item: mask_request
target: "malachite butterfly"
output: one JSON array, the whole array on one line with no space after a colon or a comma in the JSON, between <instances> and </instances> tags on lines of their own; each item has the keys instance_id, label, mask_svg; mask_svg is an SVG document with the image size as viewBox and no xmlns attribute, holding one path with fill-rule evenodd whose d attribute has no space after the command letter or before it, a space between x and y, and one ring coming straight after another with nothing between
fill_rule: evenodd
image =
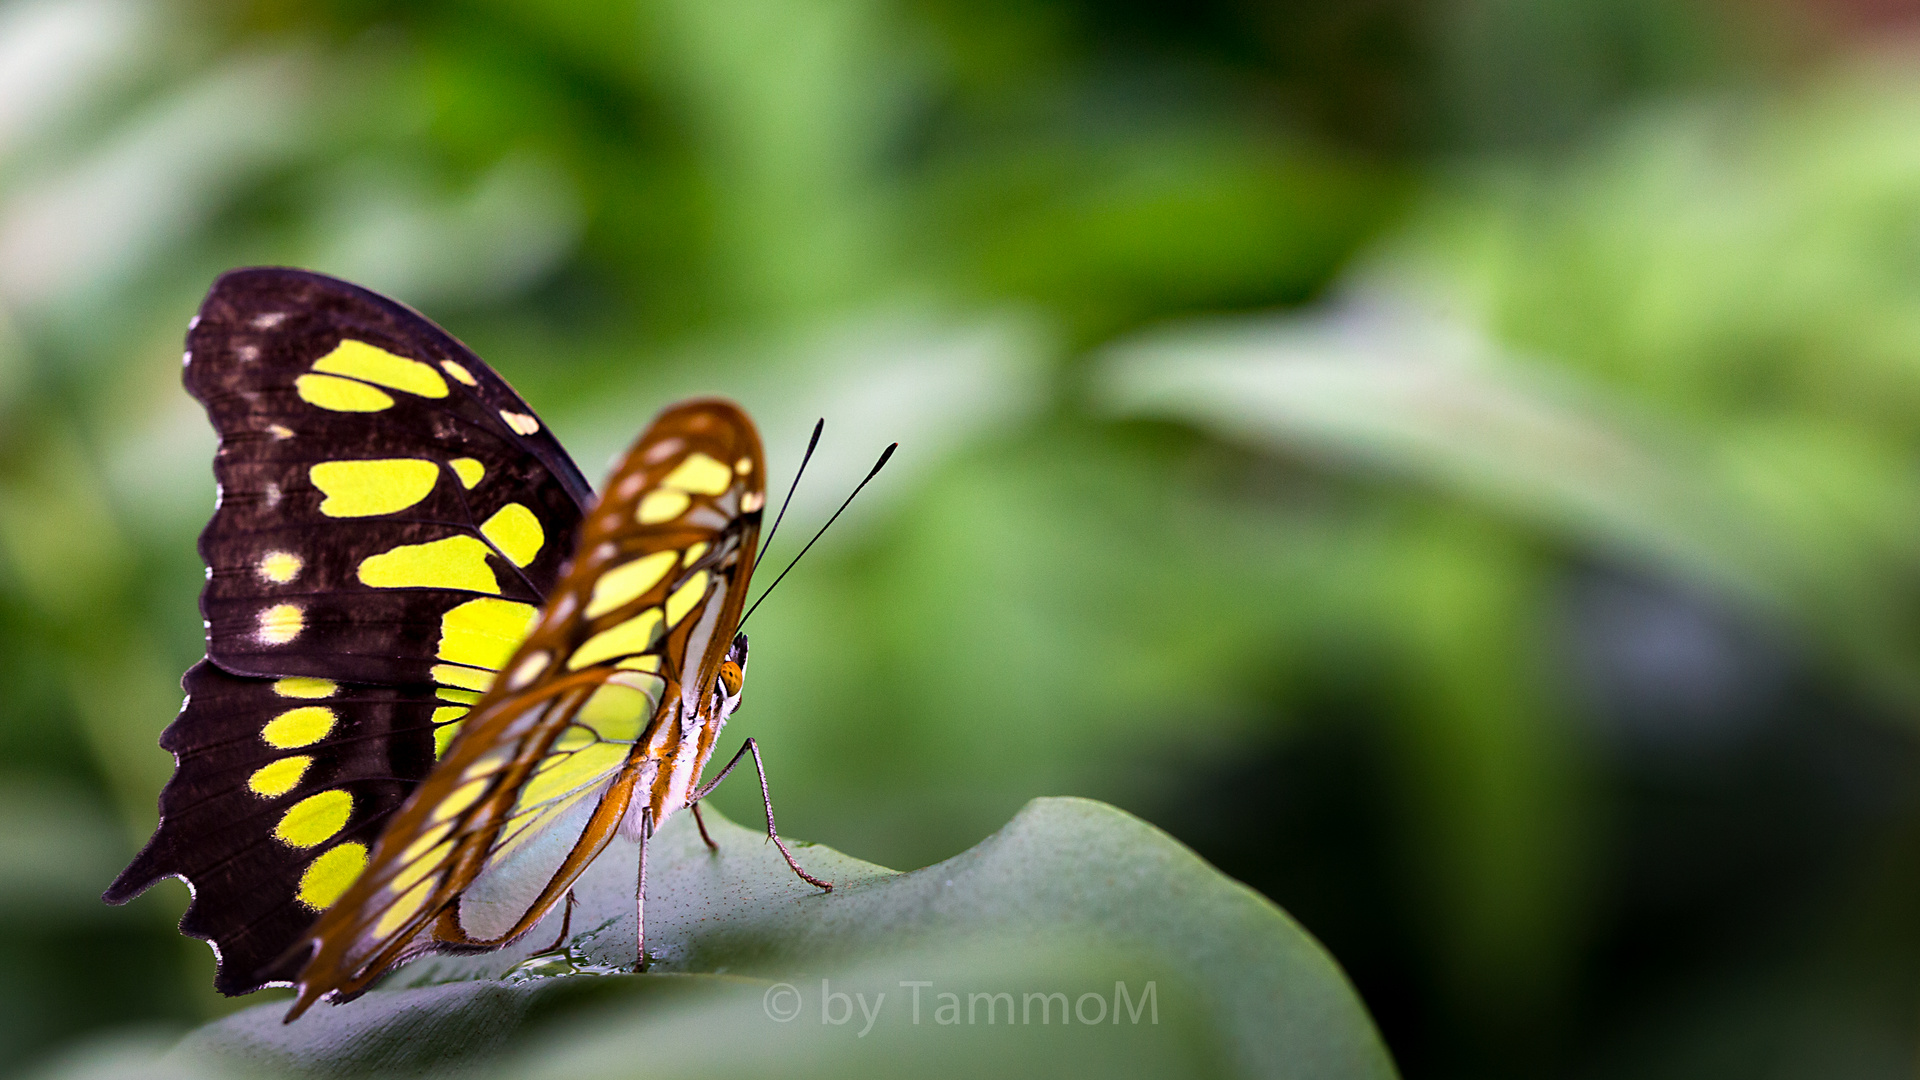
<instances>
[{"instance_id":1,"label":"malachite butterfly","mask_svg":"<svg viewBox=\"0 0 1920 1080\"><path fill-rule=\"evenodd\" d=\"M180 929L213 944L224 994L289 984L299 991L289 1021L320 999L349 1000L401 961L436 951L498 948L529 932L618 834L640 839L643 899L645 840L665 818L706 794L699 781L723 725L739 703L748 642L738 633L766 504L764 452L752 420L725 399L688 400L662 411L618 464L599 497L532 409L477 356L414 310L362 288L308 271L254 267L217 280L188 331L184 381L218 431L216 512L200 538L207 655L183 677L187 701L160 741L177 759L153 837L104 896L122 904L165 876L182 877L194 893Z\"/></svg>"}]
</instances>

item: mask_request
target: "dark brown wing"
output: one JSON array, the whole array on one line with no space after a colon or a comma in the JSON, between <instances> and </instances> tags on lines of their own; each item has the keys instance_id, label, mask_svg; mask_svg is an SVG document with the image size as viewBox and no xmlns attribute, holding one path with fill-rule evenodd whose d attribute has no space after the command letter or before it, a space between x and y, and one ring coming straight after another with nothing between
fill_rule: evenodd
<instances>
[{"instance_id":1,"label":"dark brown wing","mask_svg":"<svg viewBox=\"0 0 1920 1080\"><path fill-rule=\"evenodd\" d=\"M764 463L759 439L748 417L728 401L687 402L664 412L629 452L586 521L573 567L556 588L538 625L503 668L504 677L475 708L447 753L380 836L367 869L308 932L312 958L298 978L300 997L290 1018L324 995L354 997L396 962L440 947L489 948L504 945L532 927L615 835L630 810L649 805L658 820L682 805L713 745L705 701L711 694L741 618L764 506Z\"/></svg>"},{"instance_id":2,"label":"dark brown wing","mask_svg":"<svg viewBox=\"0 0 1920 1080\"><path fill-rule=\"evenodd\" d=\"M213 286L188 337L185 385L204 405L222 440L214 462L220 502L199 544L210 575L202 600L211 660L233 674L310 676L369 683L432 683L443 612L480 594L537 604L572 550L572 533L592 491L558 443L511 388L462 345L412 310L348 283L301 271L258 269L229 272ZM419 587L369 587L368 580L425 583ZM402 552L371 568L368 555ZM298 567L273 557L279 552L300 560Z\"/></svg>"},{"instance_id":3,"label":"dark brown wing","mask_svg":"<svg viewBox=\"0 0 1920 1080\"><path fill-rule=\"evenodd\" d=\"M292 978L287 949L361 869L384 822L431 768L457 723L525 633L572 549L590 489L558 444L505 382L459 343L412 310L344 282L297 270L253 269L230 272L214 284L188 334L185 385L204 405L221 438L215 461L219 503L199 543L209 574L202 597L209 656L186 676L187 704L161 739L178 764L161 797L161 825L105 896L123 903L165 875L182 877L195 893L181 930L212 942L221 960L215 986L231 995Z\"/></svg>"}]
</instances>

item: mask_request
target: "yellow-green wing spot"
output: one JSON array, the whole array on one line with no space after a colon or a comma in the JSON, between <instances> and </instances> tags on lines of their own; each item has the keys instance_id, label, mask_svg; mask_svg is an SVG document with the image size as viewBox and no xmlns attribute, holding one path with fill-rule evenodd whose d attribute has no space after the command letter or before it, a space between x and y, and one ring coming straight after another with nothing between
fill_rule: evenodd
<instances>
[{"instance_id":1,"label":"yellow-green wing spot","mask_svg":"<svg viewBox=\"0 0 1920 1080\"><path fill-rule=\"evenodd\" d=\"M603 572L594 584L591 597L585 611L585 618L592 619L615 610L636 599L655 586L676 563L679 553L670 550L652 553Z\"/></svg>"},{"instance_id":2,"label":"yellow-green wing spot","mask_svg":"<svg viewBox=\"0 0 1920 1080\"><path fill-rule=\"evenodd\" d=\"M451 823L432 827L408 846L401 856L401 869L383 886L388 906L373 927L375 937L384 937L397 931L420 911L440 883L440 874L454 847L453 840L442 839L451 831Z\"/></svg>"},{"instance_id":3,"label":"yellow-green wing spot","mask_svg":"<svg viewBox=\"0 0 1920 1080\"><path fill-rule=\"evenodd\" d=\"M497 578L487 561L490 550L485 543L470 536L455 536L422 544L402 545L364 559L358 567L358 578L365 585L382 588L442 588L497 594L500 590Z\"/></svg>"},{"instance_id":4,"label":"yellow-green wing spot","mask_svg":"<svg viewBox=\"0 0 1920 1080\"><path fill-rule=\"evenodd\" d=\"M669 626L676 625L705 597L709 582L709 574L703 570L695 573L678 589L666 601L666 621Z\"/></svg>"},{"instance_id":5,"label":"yellow-green wing spot","mask_svg":"<svg viewBox=\"0 0 1920 1080\"><path fill-rule=\"evenodd\" d=\"M434 462L421 459L400 458L395 459L342 460L316 463L309 468L310 481L326 496L320 507L322 513L331 517L365 517L394 513L414 505L427 497L439 477L439 468Z\"/></svg>"},{"instance_id":6,"label":"yellow-green wing spot","mask_svg":"<svg viewBox=\"0 0 1920 1080\"><path fill-rule=\"evenodd\" d=\"M451 609L441 617L441 635L436 655L441 659L454 663L496 671L503 666L531 630L539 611L529 604L501 599L482 598L466 602Z\"/></svg>"},{"instance_id":7,"label":"yellow-green wing spot","mask_svg":"<svg viewBox=\"0 0 1920 1080\"><path fill-rule=\"evenodd\" d=\"M479 800L489 784L489 780L483 777L460 784L448 797L435 807L430 817L431 822L436 823L450 821Z\"/></svg>"},{"instance_id":8,"label":"yellow-green wing spot","mask_svg":"<svg viewBox=\"0 0 1920 1080\"><path fill-rule=\"evenodd\" d=\"M368 847L359 843L350 842L338 845L321 854L311 863L303 874L296 895L300 903L316 911L324 910L342 895L366 866L368 859Z\"/></svg>"},{"instance_id":9,"label":"yellow-green wing spot","mask_svg":"<svg viewBox=\"0 0 1920 1080\"><path fill-rule=\"evenodd\" d=\"M568 670L577 670L610 659L646 651L659 639L665 625L660 607L652 607L590 638L567 660Z\"/></svg>"},{"instance_id":10,"label":"yellow-green wing spot","mask_svg":"<svg viewBox=\"0 0 1920 1080\"><path fill-rule=\"evenodd\" d=\"M436 760L443 756L460 728L462 718L471 710L467 706L442 706L435 709L432 720L434 726L434 752Z\"/></svg>"},{"instance_id":11,"label":"yellow-green wing spot","mask_svg":"<svg viewBox=\"0 0 1920 1080\"><path fill-rule=\"evenodd\" d=\"M346 824L351 815L353 804L352 794L342 789L330 789L302 799L287 810L273 830L273 837L291 846L301 848L317 846L338 833Z\"/></svg>"},{"instance_id":12,"label":"yellow-green wing spot","mask_svg":"<svg viewBox=\"0 0 1920 1080\"><path fill-rule=\"evenodd\" d=\"M306 402L319 408L340 412L378 412L394 406L394 398L375 387L355 380L320 374L303 374L295 379L296 393Z\"/></svg>"},{"instance_id":13,"label":"yellow-green wing spot","mask_svg":"<svg viewBox=\"0 0 1920 1080\"><path fill-rule=\"evenodd\" d=\"M690 505L691 499L684 491L663 488L652 491L642 498L636 509L636 521L642 525L660 524L677 519Z\"/></svg>"},{"instance_id":14,"label":"yellow-green wing spot","mask_svg":"<svg viewBox=\"0 0 1920 1080\"><path fill-rule=\"evenodd\" d=\"M434 665L431 670L432 679L443 685L482 694L491 687L498 672L531 630L539 611L529 604L499 599L483 598L461 604L443 615L436 657L451 662ZM442 751L445 744L436 738Z\"/></svg>"},{"instance_id":15,"label":"yellow-green wing spot","mask_svg":"<svg viewBox=\"0 0 1920 1080\"><path fill-rule=\"evenodd\" d=\"M624 762L630 751L630 746L606 742L596 742L576 751L552 754L543 762L533 776L523 787L517 803L518 808L536 808L579 790L617 768Z\"/></svg>"},{"instance_id":16,"label":"yellow-green wing spot","mask_svg":"<svg viewBox=\"0 0 1920 1080\"><path fill-rule=\"evenodd\" d=\"M472 704L480 700L480 693L441 686L436 688L436 697L458 704L437 707L433 713L435 756L436 760L443 756L460 728L462 719L468 712Z\"/></svg>"},{"instance_id":17,"label":"yellow-green wing spot","mask_svg":"<svg viewBox=\"0 0 1920 1080\"><path fill-rule=\"evenodd\" d=\"M623 671L613 675L589 697L574 718L574 724L590 730L594 736L605 741L633 744L655 711L664 688L664 680L655 675Z\"/></svg>"},{"instance_id":18,"label":"yellow-green wing spot","mask_svg":"<svg viewBox=\"0 0 1920 1080\"><path fill-rule=\"evenodd\" d=\"M448 463L465 489L472 490L485 476L485 467L483 463L473 458L457 458Z\"/></svg>"},{"instance_id":19,"label":"yellow-green wing spot","mask_svg":"<svg viewBox=\"0 0 1920 1080\"><path fill-rule=\"evenodd\" d=\"M323 699L332 695L337 689L337 685L330 680L307 677L290 677L277 680L272 688L277 696L301 699Z\"/></svg>"},{"instance_id":20,"label":"yellow-green wing spot","mask_svg":"<svg viewBox=\"0 0 1920 1080\"><path fill-rule=\"evenodd\" d=\"M429 398L445 398L449 391L443 378L427 364L402 357L362 341L345 339L332 351L314 362L311 369L322 374L347 376Z\"/></svg>"},{"instance_id":21,"label":"yellow-green wing spot","mask_svg":"<svg viewBox=\"0 0 1920 1080\"><path fill-rule=\"evenodd\" d=\"M278 715L264 726L261 736L266 743L278 749L293 749L311 745L323 739L331 732L338 718L332 709L322 706L304 706L289 710Z\"/></svg>"},{"instance_id":22,"label":"yellow-green wing spot","mask_svg":"<svg viewBox=\"0 0 1920 1080\"><path fill-rule=\"evenodd\" d=\"M524 567L531 563L538 554L545 541L544 531L538 519L530 509L520 503L510 503L503 507L481 525L480 532L517 566Z\"/></svg>"},{"instance_id":23,"label":"yellow-green wing spot","mask_svg":"<svg viewBox=\"0 0 1920 1080\"><path fill-rule=\"evenodd\" d=\"M248 779L248 788L258 795L269 798L281 796L294 789L299 783L313 760L310 756L300 755L280 759L254 771Z\"/></svg>"},{"instance_id":24,"label":"yellow-green wing spot","mask_svg":"<svg viewBox=\"0 0 1920 1080\"><path fill-rule=\"evenodd\" d=\"M695 494L717 495L722 494L730 488L733 482L733 470L707 455L697 451L690 454L670 473L661 482L662 486L675 488Z\"/></svg>"},{"instance_id":25,"label":"yellow-green wing spot","mask_svg":"<svg viewBox=\"0 0 1920 1080\"><path fill-rule=\"evenodd\" d=\"M419 881L408 891L393 900L374 925L372 933L377 938L382 938L397 931L423 907L438 883L437 876Z\"/></svg>"},{"instance_id":26,"label":"yellow-green wing spot","mask_svg":"<svg viewBox=\"0 0 1920 1080\"><path fill-rule=\"evenodd\" d=\"M446 686L463 688L483 693L491 687L496 677L496 671L475 668L453 664L438 664L431 667L431 676L436 683Z\"/></svg>"}]
</instances>

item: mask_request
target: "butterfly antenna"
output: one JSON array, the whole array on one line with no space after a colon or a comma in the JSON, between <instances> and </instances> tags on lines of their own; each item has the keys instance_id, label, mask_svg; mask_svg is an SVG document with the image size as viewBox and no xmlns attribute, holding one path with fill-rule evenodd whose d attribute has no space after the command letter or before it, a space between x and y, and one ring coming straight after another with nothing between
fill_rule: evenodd
<instances>
[{"instance_id":1,"label":"butterfly antenna","mask_svg":"<svg viewBox=\"0 0 1920 1080\"><path fill-rule=\"evenodd\" d=\"M824 427L824 418L820 418L816 423L802 460L774 523L761 547L756 560L763 558L775 536L794 495L800 478L816 448Z\"/></svg>"},{"instance_id":2,"label":"butterfly antenna","mask_svg":"<svg viewBox=\"0 0 1920 1080\"><path fill-rule=\"evenodd\" d=\"M875 464L866 476L853 490L828 521L805 546L753 604L741 621L742 628L761 603L771 594L806 554L844 512L859 493L883 468L898 447L897 441L886 447Z\"/></svg>"}]
</instances>

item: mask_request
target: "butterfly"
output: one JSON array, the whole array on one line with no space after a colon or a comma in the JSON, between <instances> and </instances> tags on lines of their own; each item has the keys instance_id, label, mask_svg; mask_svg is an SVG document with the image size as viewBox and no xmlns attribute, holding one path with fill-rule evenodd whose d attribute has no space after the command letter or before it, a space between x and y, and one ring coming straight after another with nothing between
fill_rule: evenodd
<instances>
[{"instance_id":1,"label":"butterfly","mask_svg":"<svg viewBox=\"0 0 1920 1080\"><path fill-rule=\"evenodd\" d=\"M212 286L188 332L183 379L218 431L216 512L201 536L206 657L184 674L185 704L160 741L176 758L153 837L104 895L118 905L168 875L186 880L193 896L179 929L214 946L217 989L231 996L278 984L297 988L289 1022L320 999L350 1000L399 963L431 952L497 949L529 932L618 834L640 841L636 960L644 967L645 842L668 816L700 801L742 756L704 786L699 782L720 731L741 700L748 639L739 630L766 504L764 451L752 420L731 401L699 398L666 408L638 438L597 497L558 441L512 388L467 348L412 309L346 282L298 269L256 268L227 272ZM768 830L795 874L823 890L776 835L768 802Z\"/></svg>"}]
</instances>

